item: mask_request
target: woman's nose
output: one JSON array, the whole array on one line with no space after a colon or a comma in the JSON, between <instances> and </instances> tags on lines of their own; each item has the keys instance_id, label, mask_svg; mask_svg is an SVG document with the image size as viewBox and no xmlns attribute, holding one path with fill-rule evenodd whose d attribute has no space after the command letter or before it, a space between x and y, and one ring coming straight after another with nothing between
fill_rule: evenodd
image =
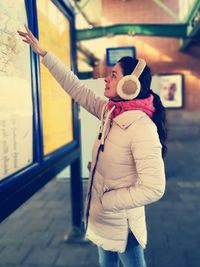
<instances>
[{"instance_id":1,"label":"woman's nose","mask_svg":"<svg viewBox=\"0 0 200 267\"><path fill-rule=\"evenodd\" d=\"M107 84L108 80L108 76L107 75L104 79L104 80Z\"/></svg>"}]
</instances>

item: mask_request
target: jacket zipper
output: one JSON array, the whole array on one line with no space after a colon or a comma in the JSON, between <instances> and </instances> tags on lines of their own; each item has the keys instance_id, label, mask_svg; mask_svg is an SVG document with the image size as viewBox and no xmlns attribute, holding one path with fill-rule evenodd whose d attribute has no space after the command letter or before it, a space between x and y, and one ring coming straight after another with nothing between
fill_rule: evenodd
<instances>
[{"instance_id":1,"label":"jacket zipper","mask_svg":"<svg viewBox=\"0 0 200 267\"><path fill-rule=\"evenodd\" d=\"M100 152L100 151L104 151L102 149L102 144L101 144L98 149L98 152L97 153L95 165L93 169L92 174L90 186L88 194L88 202L86 212L86 223L85 230L87 231L88 224L89 214L90 207L92 194L92 188L94 180L94 176L96 169L96 167L97 165Z\"/></svg>"}]
</instances>

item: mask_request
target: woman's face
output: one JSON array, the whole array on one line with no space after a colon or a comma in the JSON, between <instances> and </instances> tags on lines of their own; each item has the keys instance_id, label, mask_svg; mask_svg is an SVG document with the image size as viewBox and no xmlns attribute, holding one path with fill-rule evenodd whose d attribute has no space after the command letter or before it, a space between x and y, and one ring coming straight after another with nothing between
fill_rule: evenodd
<instances>
[{"instance_id":1,"label":"woman's face","mask_svg":"<svg viewBox=\"0 0 200 267\"><path fill-rule=\"evenodd\" d=\"M119 81L123 76L122 70L120 65L118 62L113 68L111 72L108 76L104 78L105 83L105 87L104 96L110 99L117 97L118 97L117 90L116 92L117 86L117 85Z\"/></svg>"}]
</instances>

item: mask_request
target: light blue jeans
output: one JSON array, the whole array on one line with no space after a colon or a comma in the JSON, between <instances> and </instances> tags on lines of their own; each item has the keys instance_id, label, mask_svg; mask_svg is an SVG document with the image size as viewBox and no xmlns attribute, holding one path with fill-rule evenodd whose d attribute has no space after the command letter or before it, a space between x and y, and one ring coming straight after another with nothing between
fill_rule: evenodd
<instances>
[{"instance_id":1,"label":"light blue jeans","mask_svg":"<svg viewBox=\"0 0 200 267\"><path fill-rule=\"evenodd\" d=\"M128 238L127 246L125 252L123 253L114 252L110 251L107 251L100 247L98 247L99 258L99 262L101 267L119 267L120 265L120 259L124 267L146 267L146 264L144 256L144 250L138 242L135 237L132 233L129 233Z\"/></svg>"}]
</instances>

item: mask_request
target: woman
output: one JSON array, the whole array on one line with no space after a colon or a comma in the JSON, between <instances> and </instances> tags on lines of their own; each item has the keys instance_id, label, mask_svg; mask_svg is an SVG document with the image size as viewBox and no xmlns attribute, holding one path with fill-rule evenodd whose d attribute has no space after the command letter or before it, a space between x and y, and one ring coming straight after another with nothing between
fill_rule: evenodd
<instances>
[{"instance_id":1,"label":"woman","mask_svg":"<svg viewBox=\"0 0 200 267\"><path fill-rule=\"evenodd\" d=\"M165 128L165 110L158 96L150 90L151 78L151 72L143 60L137 60L130 57L123 57L113 68L111 74L105 78L105 95L110 101L102 100L80 82L76 76L53 55L40 47L38 41L26 26L26 32L17 32L23 37L23 41L29 44L36 53L43 57L42 62L49 70L65 91L69 94L82 106L95 116L101 120L100 132L93 148L92 161L85 208L85 215L86 237L98 246L100 266L105 267L118 267L120 259L125 267L145 267L144 250L147 239L144 205L157 201L163 196L165 189L165 177L163 159L166 149L164 142L166 137Z\"/></svg>"}]
</instances>

